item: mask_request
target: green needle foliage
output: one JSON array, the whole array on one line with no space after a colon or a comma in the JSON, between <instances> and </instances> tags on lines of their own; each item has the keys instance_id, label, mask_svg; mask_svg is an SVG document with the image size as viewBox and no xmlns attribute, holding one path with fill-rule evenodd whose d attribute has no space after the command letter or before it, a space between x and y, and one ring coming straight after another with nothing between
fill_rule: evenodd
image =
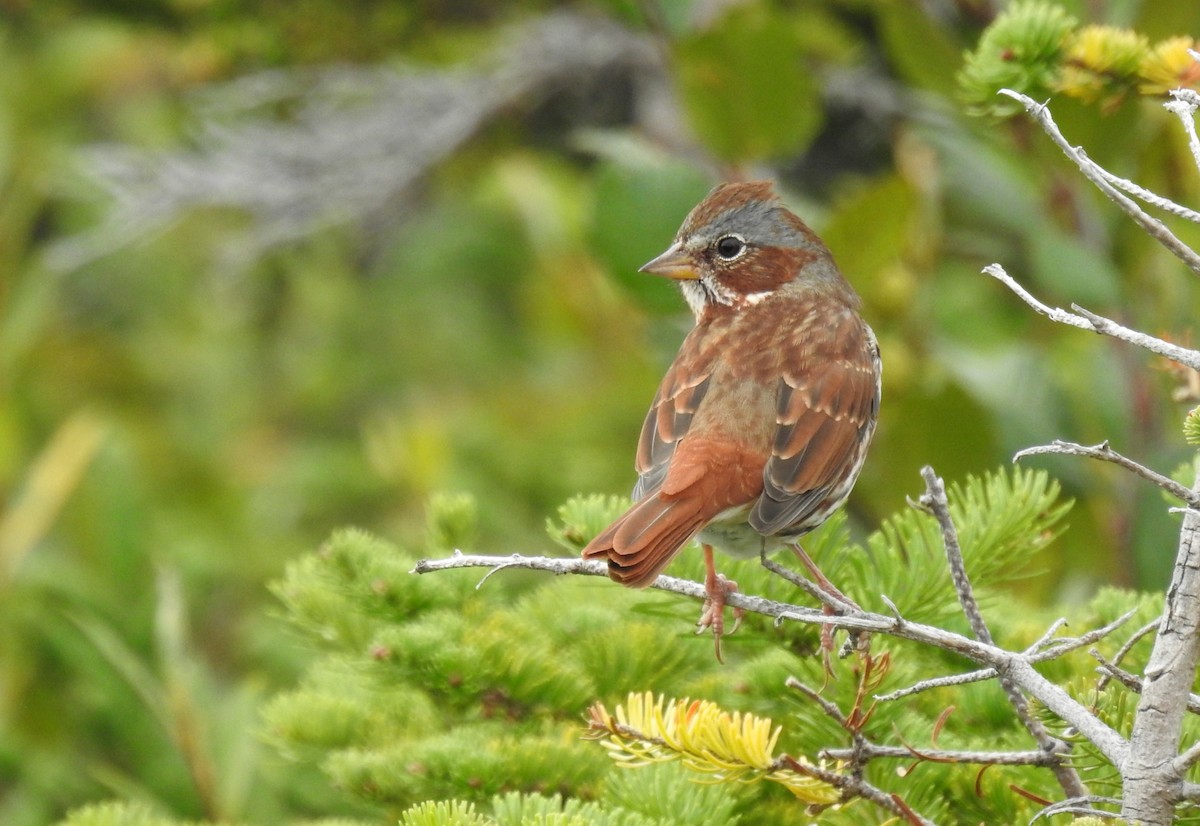
<instances>
[{"instance_id":1,"label":"green needle foliage","mask_svg":"<svg viewBox=\"0 0 1200 826\"><path fill-rule=\"evenodd\" d=\"M603 579L500 572L478 587L484 570L458 569L417 576L410 572L418 556L447 554L446 541L472 535L469 501L437 496L430 507L427 552L412 553L356 530L338 531L322 549L294 562L274 588L287 620L315 654L299 685L271 699L263 711L263 733L288 760L319 768L332 785L389 821L410 824L639 824L790 823L805 807L779 783L744 783L781 754L816 763L821 748L849 746L848 732L804 695L784 687L789 676L815 688L845 712L870 712L862 732L879 743L908 743L914 748L995 749L1030 745L994 682L930 691L895 702L873 703L871 697L931 676L969 669L969 664L938 651L882 637L872 640L870 661L856 656L837 662L827 682L813 629L749 619L743 631L725 641L729 665L717 663L709 640L689 633L697 605L658 591L631 592ZM966 479L949 490L966 560L999 643L1017 649L1033 644L1052 619L1012 600L1011 591L1055 537L1068 506L1046 474L1017 468ZM955 601L933 517L907 508L860 544L848 542L844 519L833 520L808 542L841 588L867 604L887 594L910 620L954 624ZM1054 777L1038 768L949 766L913 757L903 778L888 761L871 762L865 776L926 814L1011 823L1032 816L1037 807L1010 787L1052 797ZM586 738L585 711L596 701L614 708L647 689L664 698L698 697L695 705L668 703L663 713L635 718L650 741L613 740L609 752ZM1074 655L1045 665L1045 672L1097 705L1106 721L1121 730L1129 725L1126 693L1097 687L1090 659ZM572 548L620 509L619 498L577 497L564 505L549 535ZM1153 600L1107 589L1073 619L1081 632L1138 607L1137 623L1153 613ZM748 591L796 601L792 587L751 561L723 566ZM882 823L884 813L859 801L823 810L822 824ZM140 808L102 807L80 811L70 826L139 823ZM1107 767L1083 742L1075 755L1079 766L1102 780ZM742 754L727 772L708 760L703 742L724 743L713 755ZM670 573L697 575L697 552L687 551ZM662 734L686 713L697 728L686 734Z\"/></svg>"},{"instance_id":2,"label":"green needle foliage","mask_svg":"<svg viewBox=\"0 0 1200 826\"><path fill-rule=\"evenodd\" d=\"M1060 92L1090 103L1099 101L1104 109L1116 106L1131 92L1160 96L1177 87L1195 87L1200 75L1188 51L1197 45L1190 37L1173 37L1152 45L1145 36L1125 28L1101 25L1079 26L1079 21L1057 4L1043 0L1022 0L1009 5L985 31L975 49L967 54L958 78L961 95L974 113L1007 116L1019 111L1021 105L1006 97L997 97L999 89L1010 89L1040 100Z\"/></svg>"}]
</instances>

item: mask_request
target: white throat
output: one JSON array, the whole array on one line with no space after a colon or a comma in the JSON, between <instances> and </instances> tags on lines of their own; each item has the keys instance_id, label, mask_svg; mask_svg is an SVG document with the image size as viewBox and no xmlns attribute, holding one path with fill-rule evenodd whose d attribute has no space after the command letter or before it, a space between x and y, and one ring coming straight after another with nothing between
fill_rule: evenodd
<instances>
[{"instance_id":1,"label":"white throat","mask_svg":"<svg viewBox=\"0 0 1200 826\"><path fill-rule=\"evenodd\" d=\"M729 289L715 280L703 275L700 280L688 280L679 282L685 299L695 318L699 321L708 307L717 304L738 308L754 306L773 294L773 290L746 294L741 294Z\"/></svg>"}]
</instances>

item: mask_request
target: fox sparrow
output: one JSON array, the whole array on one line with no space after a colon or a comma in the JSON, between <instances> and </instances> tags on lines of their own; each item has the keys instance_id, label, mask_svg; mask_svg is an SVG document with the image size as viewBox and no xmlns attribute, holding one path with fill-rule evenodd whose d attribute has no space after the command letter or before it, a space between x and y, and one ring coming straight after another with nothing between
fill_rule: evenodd
<instances>
[{"instance_id":1,"label":"fox sparrow","mask_svg":"<svg viewBox=\"0 0 1200 826\"><path fill-rule=\"evenodd\" d=\"M707 603L699 626L712 628L719 648L725 598L736 586L714 571L713 547L742 559L791 545L826 589L831 588L795 540L822 524L845 500L859 475L876 423L880 399L881 361L875 335L859 314L860 299L840 273L824 243L776 198L769 181L719 185L687 216L672 245L640 270L678 280L696 322L662 381L643 426L636 456L637 481L631 507L583 549L583 558L607 560L610 578L634 589L649 585L689 540L697 536L705 554Z\"/></svg>"}]
</instances>

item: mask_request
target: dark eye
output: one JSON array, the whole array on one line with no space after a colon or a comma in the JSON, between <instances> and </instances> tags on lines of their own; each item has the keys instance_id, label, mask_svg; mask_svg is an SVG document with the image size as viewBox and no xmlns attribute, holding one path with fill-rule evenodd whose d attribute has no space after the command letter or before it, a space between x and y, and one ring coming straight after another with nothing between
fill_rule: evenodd
<instances>
[{"instance_id":1,"label":"dark eye","mask_svg":"<svg viewBox=\"0 0 1200 826\"><path fill-rule=\"evenodd\" d=\"M721 258L728 260L732 260L742 253L746 245L742 239L736 236L728 235L719 239L716 244L716 251Z\"/></svg>"}]
</instances>

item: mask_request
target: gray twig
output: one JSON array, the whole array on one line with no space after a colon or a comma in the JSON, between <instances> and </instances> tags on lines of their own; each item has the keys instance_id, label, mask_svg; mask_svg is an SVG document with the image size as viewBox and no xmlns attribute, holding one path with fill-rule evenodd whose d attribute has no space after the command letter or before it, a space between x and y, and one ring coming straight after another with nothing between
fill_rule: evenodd
<instances>
[{"instance_id":1,"label":"gray twig","mask_svg":"<svg viewBox=\"0 0 1200 826\"><path fill-rule=\"evenodd\" d=\"M1115 464L1153 483L1190 506L1200 505L1200 494L1185 486L1113 450L1106 441L1092 447L1055 439L1051 444L1027 448L1018 452L1013 458L1014 462L1029 456L1052 454L1082 456Z\"/></svg>"},{"instance_id":2,"label":"gray twig","mask_svg":"<svg viewBox=\"0 0 1200 826\"><path fill-rule=\"evenodd\" d=\"M1051 639L1052 633L1060 627L1063 621L1057 621L1036 641L1022 652L1031 664L1055 659L1073 651L1096 642L1112 633L1131 618L1136 611L1132 609L1106 625L1074 638ZM907 687L873 697L880 702L887 702L933 689L966 684L992 679L998 674L994 668L984 668L973 671L923 680Z\"/></svg>"},{"instance_id":3,"label":"gray twig","mask_svg":"<svg viewBox=\"0 0 1200 826\"><path fill-rule=\"evenodd\" d=\"M1123 326L1111 320L1072 305L1078 314L1051 307L1039 301L1005 271L1000 264L994 263L983 268L983 272L999 280L1034 310L1056 322L1105 335L1130 343L1193 369L1200 370L1200 351L1188 349Z\"/></svg>"},{"instance_id":4,"label":"gray twig","mask_svg":"<svg viewBox=\"0 0 1200 826\"><path fill-rule=\"evenodd\" d=\"M1052 766L1061 761L1061 756L1040 749L1021 751L986 751L919 749L906 746L883 746L868 741L860 748L824 748L818 754L823 758L840 761L849 761L858 756L868 759L915 759L933 762L985 765L1028 765L1044 767Z\"/></svg>"},{"instance_id":5,"label":"gray twig","mask_svg":"<svg viewBox=\"0 0 1200 826\"><path fill-rule=\"evenodd\" d=\"M1132 200L1117 189L1099 171L1100 167L1088 158L1082 149L1071 145L1062 134L1055 123L1047 106L1015 91L1004 89L999 92L1018 101L1085 176L1139 225L1147 233L1187 265L1194 272L1200 275L1200 256L1170 231L1162 222L1146 213Z\"/></svg>"},{"instance_id":6,"label":"gray twig","mask_svg":"<svg viewBox=\"0 0 1200 826\"><path fill-rule=\"evenodd\" d=\"M1005 674L1053 713L1093 743L1110 762L1118 765L1124 760L1128 745L1119 734L1093 715L1088 709L1035 669L1031 657L936 627L869 611L843 616L826 614L821 611L734 591L727 598L728 605L781 621L793 621L887 634L954 653ZM423 574L456 568L483 567L517 567L561 574L605 576L604 564L572 558L469 555L457 553L447 558L418 561L412 573ZM702 583L660 575L650 587L683 595L701 601L707 596Z\"/></svg>"},{"instance_id":7,"label":"gray twig","mask_svg":"<svg viewBox=\"0 0 1200 826\"><path fill-rule=\"evenodd\" d=\"M920 502L931 511L939 524L948 563L960 604L976 637L982 642L993 644L992 636L976 600L966 571L956 526L951 515L943 481L937 476L932 467L926 466L920 471L926 485L926 492L921 497ZM1076 770L1062 761L1061 756L1068 748L1067 744L1051 735L1040 721L1029 712L1027 699L1021 688L1008 674L1000 671L998 675L1000 684L1006 693L1019 719L1044 752L1054 757L1051 767L1064 791L1070 798L1085 795L1087 791Z\"/></svg>"},{"instance_id":8,"label":"gray twig","mask_svg":"<svg viewBox=\"0 0 1200 826\"><path fill-rule=\"evenodd\" d=\"M1158 618L1152 622L1148 623L1134 633L1115 653L1111 662L1114 666L1119 666L1124 659L1136 644L1148 634L1157 629L1159 622ZM1109 679L1108 675L1103 675L1097 684L1097 689L1102 691L1105 687Z\"/></svg>"}]
</instances>

